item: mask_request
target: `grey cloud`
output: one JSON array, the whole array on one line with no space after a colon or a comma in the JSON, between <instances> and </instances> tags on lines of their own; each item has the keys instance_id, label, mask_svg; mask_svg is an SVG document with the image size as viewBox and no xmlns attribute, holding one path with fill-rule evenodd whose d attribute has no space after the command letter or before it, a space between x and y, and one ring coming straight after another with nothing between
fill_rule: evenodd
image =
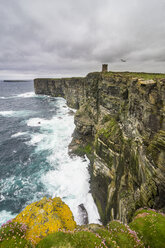
<instances>
[{"instance_id":1,"label":"grey cloud","mask_svg":"<svg viewBox=\"0 0 165 248\"><path fill-rule=\"evenodd\" d=\"M64 74L85 74L92 70L96 70L101 67L100 63L110 63L111 68L115 70L136 70L165 72L165 51L164 47L165 33L165 25L164 16L165 4L164 0L125 0L106 0L102 1L98 0L79 0L81 1L73 0L47 0L6 0L0 2L0 28L1 32L0 41L0 77L3 77L4 73L29 74L54 74L59 73ZM125 57L128 61L124 64L119 60Z\"/></svg>"}]
</instances>

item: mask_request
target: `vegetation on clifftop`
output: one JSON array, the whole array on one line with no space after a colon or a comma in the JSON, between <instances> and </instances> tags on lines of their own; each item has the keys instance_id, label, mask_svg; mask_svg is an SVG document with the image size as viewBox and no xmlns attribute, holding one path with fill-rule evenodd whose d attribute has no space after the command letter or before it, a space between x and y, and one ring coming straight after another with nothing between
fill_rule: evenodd
<instances>
[{"instance_id":1,"label":"vegetation on clifftop","mask_svg":"<svg viewBox=\"0 0 165 248\"><path fill-rule=\"evenodd\" d=\"M0 230L0 248L17 248L15 247L24 248L32 248L32 245L30 241L25 238L26 232L27 230L27 226L23 224L21 224L16 222L8 221L6 224L2 225L2 226Z\"/></svg>"},{"instance_id":2,"label":"vegetation on clifftop","mask_svg":"<svg viewBox=\"0 0 165 248\"><path fill-rule=\"evenodd\" d=\"M136 78L141 78L146 80L153 79L165 79L165 74L161 73L155 73L139 72L131 72L127 71L123 72L114 72L110 71L108 72L104 72L103 74L105 77L110 76L121 76Z\"/></svg>"},{"instance_id":3,"label":"vegetation on clifftop","mask_svg":"<svg viewBox=\"0 0 165 248\"><path fill-rule=\"evenodd\" d=\"M49 199L43 198L41 201L31 204L14 219L3 225L0 230L0 248L54 248L52 247L61 248L134 248L141 248L145 247L156 248L163 248L165 243L165 215L154 210L150 209L141 209L136 212L132 221L129 225L124 224L121 222L116 220L109 222L107 226L104 226L96 224L92 224L81 226L76 226L72 214L67 205L62 202L60 198ZM59 223L61 219L62 228L56 229ZM52 222L52 217L55 216L54 222ZM73 223L68 225L66 222ZM26 221L28 217L30 221ZM21 222L16 222L17 219ZM21 223L28 223L26 225Z\"/></svg>"},{"instance_id":4,"label":"vegetation on clifftop","mask_svg":"<svg viewBox=\"0 0 165 248\"><path fill-rule=\"evenodd\" d=\"M144 243L146 247L162 248L165 247L165 215L161 213L159 213L152 209L147 209L149 210L143 209L139 209L141 210L137 210L134 216L133 221L129 224L131 228L132 229L136 231L138 236L139 236Z\"/></svg>"},{"instance_id":5,"label":"vegetation on clifftop","mask_svg":"<svg viewBox=\"0 0 165 248\"><path fill-rule=\"evenodd\" d=\"M101 74L105 76L105 77L110 76L119 76L132 77L141 78L146 80L153 79L165 79L165 74L163 73L154 73L140 72L136 72L122 71L124 72L116 71L109 71L107 72L100 72L100 75ZM64 78L43 78L41 79L51 81L60 80L80 80L85 78L83 77L71 77L67 78L68 77ZM90 73L86 76L91 75L98 75L99 73L99 72L93 72L91 73ZM36 80L40 79L42 78L36 78Z\"/></svg>"}]
</instances>

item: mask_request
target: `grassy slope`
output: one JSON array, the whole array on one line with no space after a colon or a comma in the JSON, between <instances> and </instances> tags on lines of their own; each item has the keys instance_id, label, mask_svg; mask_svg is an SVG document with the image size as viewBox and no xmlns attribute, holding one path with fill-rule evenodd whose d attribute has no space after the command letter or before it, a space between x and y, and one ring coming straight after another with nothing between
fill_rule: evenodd
<instances>
[{"instance_id":1,"label":"grassy slope","mask_svg":"<svg viewBox=\"0 0 165 248\"><path fill-rule=\"evenodd\" d=\"M135 230L140 238L141 238L146 246L146 247L157 248L165 248L165 215L161 213L159 213L153 210L147 210L144 209L136 211L133 221L129 224L131 229Z\"/></svg>"},{"instance_id":2,"label":"grassy slope","mask_svg":"<svg viewBox=\"0 0 165 248\"><path fill-rule=\"evenodd\" d=\"M0 232L0 248L30 248L34 247L39 248L50 248L54 247L58 248L70 248L68 247L77 248L117 248L134 248L132 247L141 248L145 247L156 248L165 248L165 215L154 210L141 209L136 212L132 221L129 225L125 225L118 221L111 221L106 227L98 225L93 225L81 226L77 228L73 231L61 231L53 233L47 236L40 241L36 246L29 241L25 239L27 228L26 226L18 223L8 223L1 227Z\"/></svg>"}]
</instances>

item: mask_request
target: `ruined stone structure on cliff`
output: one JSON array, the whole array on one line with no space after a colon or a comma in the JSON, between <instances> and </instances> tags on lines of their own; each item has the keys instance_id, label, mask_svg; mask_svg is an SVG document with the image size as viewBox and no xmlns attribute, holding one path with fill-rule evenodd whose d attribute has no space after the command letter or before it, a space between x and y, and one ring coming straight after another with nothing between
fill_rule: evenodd
<instances>
[{"instance_id":1,"label":"ruined stone structure on cliff","mask_svg":"<svg viewBox=\"0 0 165 248\"><path fill-rule=\"evenodd\" d=\"M108 64L102 64L102 72L108 72Z\"/></svg>"},{"instance_id":2,"label":"ruined stone structure on cliff","mask_svg":"<svg viewBox=\"0 0 165 248\"><path fill-rule=\"evenodd\" d=\"M36 94L44 94L56 97L64 97L70 107L78 109L75 115L76 134L80 141L87 141L93 139L93 156L91 160L91 190L102 220L104 224L113 219L119 219L126 222L129 221L135 210L143 206L159 209L165 209L165 107L165 79L149 80L138 79L126 74L114 73L101 73L89 73L85 78L53 79L35 79L34 84Z\"/></svg>"}]
</instances>

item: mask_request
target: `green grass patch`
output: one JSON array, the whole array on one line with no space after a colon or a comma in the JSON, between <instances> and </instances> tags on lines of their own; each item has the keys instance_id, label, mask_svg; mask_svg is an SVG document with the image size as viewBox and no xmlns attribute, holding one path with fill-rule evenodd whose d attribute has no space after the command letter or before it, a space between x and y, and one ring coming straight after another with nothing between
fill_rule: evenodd
<instances>
[{"instance_id":1,"label":"green grass patch","mask_svg":"<svg viewBox=\"0 0 165 248\"><path fill-rule=\"evenodd\" d=\"M118 246L118 247L123 248L130 248L135 247L140 248L144 247L143 243L142 242L138 237L135 231L133 231L128 227L130 226L125 225L118 221L111 221L107 226L107 228L111 235L112 240L114 240Z\"/></svg>"},{"instance_id":2,"label":"green grass patch","mask_svg":"<svg viewBox=\"0 0 165 248\"><path fill-rule=\"evenodd\" d=\"M25 239L26 226L21 224L17 223L8 222L8 223L2 226L0 230L0 248L17 248L15 247L22 248L31 248L33 247L31 243Z\"/></svg>"},{"instance_id":3,"label":"green grass patch","mask_svg":"<svg viewBox=\"0 0 165 248\"><path fill-rule=\"evenodd\" d=\"M81 232L73 233L69 233L59 232L48 235L47 237L40 241L36 248L53 248L51 247L62 248L66 247L68 248L72 247L73 248L91 248L100 247L102 240L93 233L91 232L83 231L79 231Z\"/></svg>"},{"instance_id":4,"label":"green grass patch","mask_svg":"<svg viewBox=\"0 0 165 248\"><path fill-rule=\"evenodd\" d=\"M130 227L137 232L138 236L142 239L146 247L157 248L161 248L165 247L165 215L161 213L156 212L155 210L150 210L142 209L137 211L136 212L133 220L129 225Z\"/></svg>"},{"instance_id":5,"label":"green grass patch","mask_svg":"<svg viewBox=\"0 0 165 248\"><path fill-rule=\"evenodd\" d=\"M127 72L129 71L121 72L110 72L112 71L103 73L105 76L124 76L134 78L132 77L141 78L146 80L153 79L165 79L165 74L161 73L154 73L138 72Z\"/></svg>"}]
</instances>

